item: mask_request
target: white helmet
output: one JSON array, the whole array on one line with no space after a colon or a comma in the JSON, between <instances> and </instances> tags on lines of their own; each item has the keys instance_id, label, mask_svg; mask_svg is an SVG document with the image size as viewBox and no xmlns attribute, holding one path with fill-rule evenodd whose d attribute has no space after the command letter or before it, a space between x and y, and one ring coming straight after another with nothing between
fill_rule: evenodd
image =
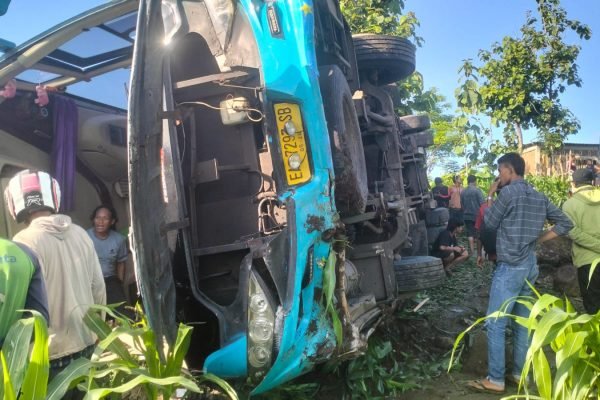
<instances>
[{"instance_id":1,"label":"white helmet","mask_svg":"<svg viewBox=\"0 0 600 400\"><path fill-rule=\"evenodd\" d=\"M5 198L9 212L18 223L23 222L29 213L37 211L48 210L54 213L58 212L60 205L60 200L61 194L58 182L47 173L42 171L24 170L15 175L9 182L8 186L5 191Z\"/></svg>"}]
</instances>

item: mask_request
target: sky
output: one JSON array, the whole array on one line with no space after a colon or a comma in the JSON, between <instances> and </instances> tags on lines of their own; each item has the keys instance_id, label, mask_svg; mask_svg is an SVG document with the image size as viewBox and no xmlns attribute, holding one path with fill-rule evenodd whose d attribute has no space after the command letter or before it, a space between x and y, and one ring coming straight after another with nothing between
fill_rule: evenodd
<instances>
[{"instance_id":1,"label":"sky","mask_svg":"<svg viewBox=\"0 0 600 400\"><path fill-rule=\"evenodd\" d=\"M417 69L423 74L426 87L436 87L452 104L451 112L455 108L454 91L458 84L458 70L464 59L471 58L476 59L479 49L489 49L491 44L507 35L516 35L525 18L526 9L535 10L535 0L405 0L405 11L414 11L421 24L417 33L426 41L417 51ZM589 25L592 30L592 38L587 41L571 38L573 42L581 44L582 48L578 61L580 76L583 80L582 88L572 87L563 94L562 101L582 123L580 133L569 138L569 142L596 143L600 142L600 0L563 0L562 5L567 11L569 18L577 19ZM97 0L13 0L6 15L0 17L0 37L18 44L66 19L104 2ZM535 132L525 132L525 143L535 139ZM121 100L124 104L124 95Z\"/></svg>"},{"instance_id":2,"label":"sky","mask_svg":"<svg viewBox=\"0 0 600 400\"><path fill-rule=\"evenodd\" d=\"M414 11L421 24L417 34L425 39L425 43L417 51L417 69L423 74L426 87L437 87L440 91L455 107L454 92L458 85L459 76L458 72L463 60L471 58L476 61L479 49L489 49L494 42L500 42L505 35L516 36L525 19L527 10L535 10L535 0L405 0L405 11ZM582 48L578 60L579 74L583 81L582 88L572 86L562 95L562 103L570 109L580 121L582 130L576 135L570 136L567 141L581 143L599 143L600 139L600 0L562 0L561 5L566 9L568 17L585 23L592 29L592 39L585 41L575 37L568 37L569 43L580 44ZM528 143L535 139L535 131L525 132L524 142Z\"/></svg>"}]
</instances>

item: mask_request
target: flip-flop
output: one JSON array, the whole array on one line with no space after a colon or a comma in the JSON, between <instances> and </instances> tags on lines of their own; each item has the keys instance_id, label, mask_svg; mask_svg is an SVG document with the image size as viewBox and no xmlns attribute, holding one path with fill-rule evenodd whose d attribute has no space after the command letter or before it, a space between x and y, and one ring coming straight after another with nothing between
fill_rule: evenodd
<instances>
[{"instance_id":1,"label":"flip-flop","mask_svg":"<svg viewBox=\"0 0 600 400\"><path fill-rule=\"evenodd\" d=\"M467 382L467 387L478 392L496 394L501 394L505 393L505 389L497 389L493 387L485 385L494 385L487 379L478 379L480 380L475 380Z\"/></svg>"}]
</instances>

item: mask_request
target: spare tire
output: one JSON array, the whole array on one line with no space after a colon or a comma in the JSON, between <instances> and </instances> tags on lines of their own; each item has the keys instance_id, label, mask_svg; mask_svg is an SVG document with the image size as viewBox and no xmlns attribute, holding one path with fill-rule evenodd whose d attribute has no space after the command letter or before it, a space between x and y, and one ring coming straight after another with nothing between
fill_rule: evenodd
<instances>
[{"instance_id":1,"label":"spare tire","mask_svg":"<svg viewBox=\"0 0 600 400\"><path fill-rule=\"evenodd\" d=\"M405 79L415 71L415 46L407 39L393 36L370 34L359 34L353 35L353 39L357 62L359 71L365 75L370 76L372 71L377 73L377 81L372 83L376 85L385 85Z\"/></svg>"},{"instance_id":2,"label":"spare tire","mask_svg":"<svg viewBox=\"0 0 600 400\"><path fill-rule=\"evenodd\" d=\"M438 208L426 211L425 217L426 223L428 227L433 226L437 226L446 225L449 220L449 209L442 207L438 207Z\"/></svg>"},{"instance_id":3,"label":"spare tire","mask_svg":"<svg viewBox=\"0 0 600 400\"><path fill-rule=\"evenodd\" d=\"M442 232L447 229L447 225L444 225L440 226L433 226L427 227L427 233L428 245L433 246L435 242L441 233Z\"/></svg>"},{"instance_id":4,"label":"spare tire","mask_svg":"<svg viewBox=\"0 0 600 400\"><path fill-rule=\"evenodd\" d=\"M423 256L428 254L429 245L427 235L427 229L425 221L421 220L415 224L410 224L408 233L412 246L409 248L403 249L402 254L408 256Z\"/></svg>"},{"instance_id":5,"label":"spare tire","mask_svg":"<svg viewBox=\"0 0 600 400\"><path fill-rule=\"evenodd\" d=\"M414 133L426 130L431 127L431 123L430 119L428 115L406 115L398 118L400 128L403 134L407 134Z\"/></svg>"},{"instance_id":6,"label":"spare tire","mask_svg":"<svg viewBox=\"0 0 600 400\"><path fill-rule=\"evenodd\" d=\"M365 211L368 194L368 186L365 157L360 128L351 93L346 78L337 65L319 67L320 79L320 86L326 120L328 127L335 178L335 200L337 209L342 216L347 216L359 214Z\"/></svg>"},{"instance_id":7,"label":"spare tire","mask_svg":"<svg viewBox=\"0 0 600 400\"><path fill-rule=\"evenodd\" d=\"M442 261L438 258L427 256L418 256L414 257L404 257L398 261L394 261L394 266L397 289L398 293L405 292L410 292L437 287L445 281L446 277L443 266Z\"/></svg>"}]
</instances>

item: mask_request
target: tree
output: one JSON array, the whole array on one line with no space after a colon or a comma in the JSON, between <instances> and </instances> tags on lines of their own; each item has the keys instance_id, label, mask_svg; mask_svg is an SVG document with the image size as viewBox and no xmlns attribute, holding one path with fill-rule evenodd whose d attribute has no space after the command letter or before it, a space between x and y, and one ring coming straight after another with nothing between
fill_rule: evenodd
<instances>
[{"instance_id":1,"label":"tree","mask_svg":"<svg viewBox=\"0 0 600 400\"><path fill-rule=\"evenodd\" d=\"M408 38L412 39L418 47L422 44L423 39L416 34L416 29L419 25L417 18L413 12L409 12L404 15L402 13L404 6L404 0L340 0L340 7L353 33L367 33L384 34Z\"/></svg>"},{"instance_id":2,"label":"tree","mask_svg":"<svg viewBox=\"0 0 600 400\"><path fill-rule=\"evenodd\" d=\"M466 136L455 128L453 116L448 113L450 106L444 96L440 94L435 87L425 89L423 77L419 72L415 72L408 78L396 84L398 89L397 96L402 99L402 104L397 105L396 111L400 115L407 115L417 113L429 115L434 133L434 146L429 149L428 160L429 171L435 165L441 163L448 163L447 169L456 169L452 159L456 154L464 154ZM408 38L412 40L419 48L424 40L415 33L420 23L413 12L403 14L404 0L340 0L340 7L353 33L368 33L383 34Z\"/></svg>"},{"instance_id":3,"label":"tree","mask_svg":"<svg viewBox=\"0 0 600 400\"><path fill-rule=\"evenodd\" d=\"M591 31L588 26L576 20L569 19L559 0L536 0L538 19L528 11L525 24L521 27L519 37L505 36L501 43L495 42L489 50L480 50L478 57L481 64L478 68L471 59L465 61L460 70L464 75L462 85L456 90L456 97L460 108L467 114L473 115L482 114L489 116L493 125L504 127L505 142L509 147L514 145L520 153L523 145L522 129L537 128L538 138L548 153L561 146L566 137L577 132L581 126L572 112L561 104L560 96L571 84L580 87L582 82L578 74L577 58L581 49L579 45L565 43L565 36L572 31L581 39L588 40L591 36Z\"/></svg>"}]
</instances>

